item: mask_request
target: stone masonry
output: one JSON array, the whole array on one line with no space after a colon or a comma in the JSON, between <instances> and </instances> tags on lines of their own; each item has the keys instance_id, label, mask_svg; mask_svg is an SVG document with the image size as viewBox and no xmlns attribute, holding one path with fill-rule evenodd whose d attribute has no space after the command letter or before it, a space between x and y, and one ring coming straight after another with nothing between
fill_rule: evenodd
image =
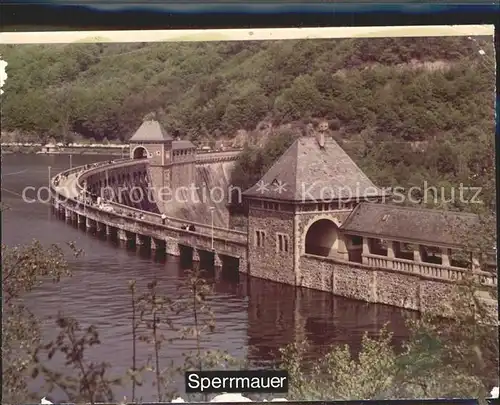
<instances>
[{"instance_id":1,"label":"stone masonry","mask_svg":"<svg viewBox=\"0 0 500 405\"><path fill-rule=\"evenodd\" d=\"M460 248L460 240L456 240L446 227L453 223L472 224L476 219L472 214L452 213L443 214L435 210L412 209L383 203L385 191L375 186L333 139L326 139L320 134L316 137L300 137L278 160L256 185L243 193L248 209L248 255L250 275L282 283L326 291L336 295L372 303L380 303L414 310L447 312L441 305L449 300L452 289L465 270L451 265L449 251ZM413 260L407 259L409 253L395 255L395 247L413 246L415 236L419 237L419 248L427 256L419 255ZM482 272L485 297L491 288L496 286L496 276ZM424 247L427 240L430 247Z\"/></svg>"},{"instance_id":2,"label":"stone masonry","mask_svg":"<svg viewBox=\"0 0 500 405\"><path fill-rule=\"evenodd\" d=\"M260 278L291 285L326 291L335 295L373 303L380 303L419 311L432 311L446 303L454 286L466 270L451 262L451 251L459 248L459 241L453 239L446 227L450 222L476 221L474 216L454 213L441 214L435 210L412 209L380 203L385 193L373 184L337 144L321 137L315 138L299 138L278 160L256 185L243 193L248 209L247 234L222 227L192 222L195 228L188 230L185 226L187 220L169 217L162 220L158 211L124 202L125 206L111 202L112 212L106 211L92 204L84 206L82 198L65 202L65 216L85 223L89 229L113 229L119 239L136 241L137 245L150 245L151 249L164 249L168 254L180 256L180 245L191 249L193 262L199 260L199 252L215 252L214 265L221 265L223 255L239 259L239 271ZM148 190L152 186L177 187L188 186L195 176L196 162L195 149L189 141L174 141L156 121L145 121L131 140L131 160L87 168L80 176L80 184L94 195L109 186L119 195L122 188ZM496 288L496 276L473 267L485 284L485 294L492 288ZM419 253L411 256L415 236ZM426 243L439 249L426 250ZM369 196L370 202L359 202Z\"/></svg>"},{"instance_id":3,"label":"stone masonry","mask_svg":"<svg viewBox=\"0 0 500 405\"><path fill-rule=\"evenodd\" d=\"M294 213L272 212L251 208L249 214L249 222L248 226L249 232L248 238L249 250L249 274L253 276L293 285L295 284L294 264L294 248L293 244L294 236ZM288 251L280 252L277 247L276 234L285 235L288 239ZM256 232L265 231L263 239L262 246L257 246Z\"/></svg>"}]
</instances>

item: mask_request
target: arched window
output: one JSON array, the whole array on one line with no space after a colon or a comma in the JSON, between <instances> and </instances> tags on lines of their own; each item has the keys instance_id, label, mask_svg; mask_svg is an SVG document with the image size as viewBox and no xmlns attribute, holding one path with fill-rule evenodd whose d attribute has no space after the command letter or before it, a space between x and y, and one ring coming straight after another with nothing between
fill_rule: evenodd
<instances>
[{"instance_id":1,"label":"arched window","mask_svg":"<svg viewBox=\"0 0 500 405\"><path fill-rule=\"evenodd\" d=\"M133 152L133 159L144 159L148 157L148 152L144 147L140 146L139 146L135 148Z\"/></svg>"}]
</instances>

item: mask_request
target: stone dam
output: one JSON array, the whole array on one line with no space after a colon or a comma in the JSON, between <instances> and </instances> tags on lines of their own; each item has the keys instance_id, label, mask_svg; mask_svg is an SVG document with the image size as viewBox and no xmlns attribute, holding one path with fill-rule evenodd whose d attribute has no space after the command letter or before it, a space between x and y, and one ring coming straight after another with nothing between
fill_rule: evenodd
<instances>
[{"instance_id":1,"label":"stone dam","mask_svg":"<svg viewBox=\"0 0 500 405\"><path fill-rule=\"evenodd\" d=\"M324 291L348 298L426 312L436 312L452 316L449 305L455 286L469 279L476 280L478 296L495 315L498 311L493 294L497 287L496 261L480 262L477 251L468 251L463 234L450 231L458 225L467 232L477 226L478 218L472 214L406 207L385 203L382 194L333 139L305 137L299 139L285 152L256 185L242 194L247 210L247 226L244 231L230 228L226 199L212 194L207 200L203 190L227 191L232 167L240 151L201 153L188 141L172 140L156 122L146 122L131 140L130 158L75 168L59 174L52 182L53 206L59 215L92 231L171 255L188 257L205 268L226 269L277 282ZM361 194L347 200L332 188L330 195L324 195L325 187L333 184L355 188ZM167 188L176 198L165 198L158 194L159 186ZM468 252L470 260L459 260L457 252ZM301 184L312 184L318 187L309 187L305 196ZM103 196L104 204L95 201L95 196Z\"/></svg>"}]
</instances>

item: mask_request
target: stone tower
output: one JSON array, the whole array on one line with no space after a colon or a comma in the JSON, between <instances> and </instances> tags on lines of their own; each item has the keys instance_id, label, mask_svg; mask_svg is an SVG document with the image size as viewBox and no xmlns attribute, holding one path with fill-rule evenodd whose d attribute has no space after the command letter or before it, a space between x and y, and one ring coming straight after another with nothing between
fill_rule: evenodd
<instances>
[{"instance_id":1,"label":"stone tower","mask_svg":"<svg viewBox=\"0 0 500 405\"><path fill-rule=\"evenodd\" d=\"M149 172L152 184L155 188L166 187L170 187L170 166L172 159L172 150L173 138L166 131L158 121L146 118L138 129L129 141L130 145L130 159L142 159L147 158L149 162Z\"/></svg>"},{"instance_id":2,"label":"stone tower","mask_svg":"<svg viewBox=\"0 0 500 405\"><path fill-rule=\"evenodd\" d=\"M249 207L248 218L249 273L255 276L294 285L304 285L300 269L300 257L306 253L322 256L333 256L346 261L349 254L350 241L345 240L340 229L343 223L361 199L367 197L375 201L383 197L383 191L375 186L340 146L332 139L324 136L324 130L314 136L298 138L286 152L282 155L257 184L243 193Z\"/></svg>"},{"instance_id":3,"label":"stone tower","mask_svg":"<svg viewBox=\"0 0 500 405\"><path fill-rule=\"evenodd\" d=\"M186 140L175 140L172 144L171 156L172 168L170 175L170 184L173 190L175 190L179 187L190 187L191 185L195 185L196 179L196 148L194 144Z\"/></svg>"},{"instance_id":4,"label":"stone tower","mask_svg":"<svg viewBox=\"0 0 500 405\"><path fill-rule=\"evenodd\" d=\"M174 140L172 136L168 133L158 121L152 118L146 118L130 140L130 157L133 159L148 159L149 165L148 171L152 188L160 211L164 212L165 205L170 202L179 187L188 187L195 183L196 167L196 147L190 141L180 140Z\"/></svg>"}]
</instances>

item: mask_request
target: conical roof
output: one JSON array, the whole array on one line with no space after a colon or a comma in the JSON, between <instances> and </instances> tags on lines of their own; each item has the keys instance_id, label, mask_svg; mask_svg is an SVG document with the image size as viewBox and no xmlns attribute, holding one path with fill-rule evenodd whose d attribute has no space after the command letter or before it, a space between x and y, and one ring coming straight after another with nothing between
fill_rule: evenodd
<instances>
[{"instance_id":1,"label":"conical roof","mask_svg":"<svg viewBox=\"0 0 500 405\"><path fill-rule=\"evenodd\" d=\"M167 132L159 122L155 120L145 120L128 142L135 143L142 143L146 142L153 143L162 143L168 141L172 141L173 139L171 135L167 133Z\"/></svg>"},{"instance_id":2,"label":"conical roof","mask_svg":"<svg viewBox=\"0 0 500 405\"><path fill-rule=\"evenodd\" d=\"M383 195L383 190L375 186L371 181L334 139L325 139L324 147L320 145L315 137L301 137L296 140L268 171L258 183L243 193L244 196L268 199L300 202L325 201L340 199L351 199L363 197L373 197Z\"/></svg>"}]
</instances>

